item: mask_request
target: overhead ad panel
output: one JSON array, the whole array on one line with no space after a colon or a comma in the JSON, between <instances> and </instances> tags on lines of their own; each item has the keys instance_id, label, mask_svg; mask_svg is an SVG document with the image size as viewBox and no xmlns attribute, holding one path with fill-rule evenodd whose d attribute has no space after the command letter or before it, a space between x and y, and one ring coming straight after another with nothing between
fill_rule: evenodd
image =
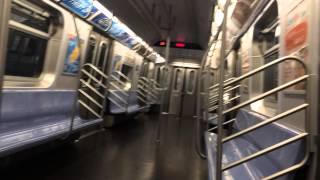
<instances>
[{"instance_id":1,"label":"overhead ad panel","mask_svg":"<svg viewBox=\"0 0 320 180\"><path fill-rule=\"evenodd\" d=\"M138 39L134 32L116 18L114 18L112 13L108 10L100 3L96 0L53 0L77 15L86 20L92 24L96 27L108 33L108 35L130 48L135 48L139 44Z\"/></svg>"},{"instance_id":2,"label":"overhead ad panel","mask_svg":"<svg viewBox=\"0 0 320 180\"><path fill-rule=\"evenodd\" d=\"M126 45L130 48L133 48L138 43L136 40L136 36L132 33L128 32L130 31L124 24L120 22L116 19L115 18L112 22L112 25L108 32L109 35L115 39Z\"/></svg>"},{"instance_id":3,"label":"overhead ad panel","mask_svg":"<svg viewBox=\"0 0 320 180\"><path fill-rule=\"evenodd\" d=\"M100 29L104 31L108 31L110 28L112 24L112 22L113 14L109 11L102 5L97 1L96 0L93 2L94 6L93 6L94 8L92 9L97 11L95 12L92 11L92 14L96 14L87 20L90 22Z\"/></svg>"},{"instance_id":4,"label":"overhead ad panel","mask_svg":"<svg viewBox=\"0 0 320 180\"><path fill-rule=\"evenodd\" d=\"M65 7L74 13L78 15L83 18L87 18L90 14L93 8L93 0L61 0L60 3Z\"/></svg>"}]
</instances>

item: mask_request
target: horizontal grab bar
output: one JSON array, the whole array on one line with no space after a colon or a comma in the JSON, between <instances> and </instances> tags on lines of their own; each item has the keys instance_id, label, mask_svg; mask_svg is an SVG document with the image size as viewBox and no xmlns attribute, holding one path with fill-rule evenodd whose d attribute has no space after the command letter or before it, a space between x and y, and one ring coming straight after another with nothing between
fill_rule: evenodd
<instances>
[{"instance_id":1,"label":"horizontal grab bar","mask_svg":"<svg viewBox=\"0 0 320 180\"><path fill-rule=\"evenodd\" d=\"M247 78L259 73L272 66L282 63L282 62L292 60L290 61L295 61L302 65L304 69L307 69L305 63L299 57L293 56L287 56L275 60L251 71L239 77L224 83L223 86L229 86L236 83L241 81ZM215 88L220 86L220 84L217 84L213 86L210 88Z\"/></svg>"},{"instance_id":2,"label":"horizontal grab bar","mask_svg":"<svg viewBox=\"0 0 320 180\"><path fill-rule=\"evenodd\" d=\"M223 111L223 113L224 115L230 112L237 110L246 106L250 104L259 100L263 99L268 96L281 91L287 88L299 83L308 79L309 77L309 75L305 75L296 79L284 84L273 89L260 95L242 103L227 110Z\"/></svg>"},{"instance_id":3,"label":"horizontal grab bar","mask_svg":"<svg viewBox=\"0 0 320 180\"><path fill-rule=\"evenodd\" d=\"M223 167L222 170L223 171L230 169L244 163L256 158L273 151L278 149L287 145L295 142L309 135L307 134L309 133L302 133L300 134L295 136L291 138L285 140L279 143L264 149L248 156L241 159L237 161Z\"/></svg>"},{"instance_id":4,"label":"horizontal grab bar","mask_svg":"<svg viewBox=\"0 0 320 180\"><path fill-rule=\"evenodd\" d=\"M107 88L107 86L105 85L99 80L87 71L83 69L80 71L85 74L85 75L89 77L89 79L91 79L95 81L97 83L104 88Z\"/></svg>"},{"instance_id":5,"label":"horizontal grab bar","mask_svg":"<svg viewBox=\"0 0 320 180\"><path fill-rule=\"evenodd\" d=\"M80 93L81 94L91 101L92 102L101 109L103 109L103 105L98 102L88 94L84 91L80 89L78 90Z\"/></svg>"},{"instance_id":6,"label":"horizontal grab bar","mask_svg":"<svg viewBox=\"0 0 320 180\"><path fill-rule=\"evenodd\" d=\"M225 143L231 140L239 137L243 135L251 132L255 130L263 127L267 125L277 121L293 114L302 110L306 109L309 105L307 104L303 104L301 105L284 112L273 117L267 120L261 122L241 131L227 137L222 140L222 143Z\"/></svg>"},{"instance_id":7,"label":"horizontal grab bar","mask_svg":"<svg viewBox=\"0 0 320 180\"><path fill-rule=\"evenodd\" d=\"M117 73L119 75L123 78L127 80L129 82L131 82L131 80L125 75L121 72L119 71L115 71L112 73Z\"/></svg>"},{"instance_id":8,"label":"horizontal grab bar","mask_svg":"<svg viewBox=\"0 0 320 180\"><path fill-rule=\"evenodd\" d=\"M103 99L105 99L104 95L97 91L93 86L81 79L80 78L80 82L87 86L88 88L92 90L92 91Z\"/></svg>"},{"instance_id":9,"label":"horizontal grab bar","mask_svg":"<svg viewBox=\"0 0 320 180\"><path fill-rule=\"evenodd\" d=\"M103 77L106 79L108 79L108 76L103 72L95 66L93 64L87 63L88 64L84 64L83 67L84 68L85 67L89 67L94 70L96 71L94 72L97 72Z\"/></svg>"},{"instance_id":10,"label":"horizontal grab bar","mask_svg":"<svg viewBox=\"0 0 320 180\"><path fill-rule=\"evenodd\" d=\"M87 105L87 104L80 100L78 100L79 104L86 108L88 110L97 117L100 118L102 118L99 114Z\"/></svg>"}]
</instances>

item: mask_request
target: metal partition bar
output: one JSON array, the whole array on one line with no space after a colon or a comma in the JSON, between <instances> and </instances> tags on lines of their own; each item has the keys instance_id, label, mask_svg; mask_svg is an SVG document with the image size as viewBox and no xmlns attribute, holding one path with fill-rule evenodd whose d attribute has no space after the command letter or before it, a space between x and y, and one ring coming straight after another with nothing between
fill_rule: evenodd
<instances>
[{"instance_id":1,"label":"metal partition bar","mask_svg":"<svg viewBox=\"0 0 320 180\"><path fill-rule=\"evenodd\" d=\"M147 105L150 104L149 97L153 95L150 89L151 88L150 83L150 82L147 78L143 77L140 77L138 81L138 92L137 90L138 95L138 99L142 102Z\"/></svg>"},{"instance_id":2,"label":"metal partition bar","mask_svg":"<svg viewBox=\"0 0 320 180\"><path fill-rule=\"evenodd\" d=\"M130 82L132 81L125 75L121 72L119 71L115 71L113 72L119 75L127 81Z\"/></svg>"},{"instance_id":3,"label":"metal partition bar","mask_svg":"<svg viewBox=\"0 0 320 180\"><path fill-rule=\"evenodd\" d=\"M120 108L125 111L127 110L129 103L128 105L129 93L122 88L126 86L126 83L116 76L115 75L111 75L111 80L109 83L110 87L114 88L116 90L121 93L124 97L124 98L120 96L120 95L116 93L110 88L108 91L109 92L108 99L109 100L114 104ZM128 77L119 72L116 73L118 74L122 77L127 81L130 82ZM117 84L119 84L123 87L121 87ZM114 82L111 81L116 81L116 83ZM115 100L118 99L119 101ZM120 101L122 102L119 102Z\"/></svg>"},{"instance_id":4,"label":"metal partition bar","mask_svg":"<svg viewBox=\"0 0 320 180\"><path fill-rule=\"evenodd\" d=\"M82 85L78 90L79 94L80 94L86 98L90 102L94 104L94 107L92 107L92 104L89 104L80 99L78 101L79 104L98 118L103 118L105 110L106 102L105 104L106 94L108 91L108 87L102 82L106 82L109 79L107 75L98 68L95 66L89 63L83 65L81 71L81 77L80 82ZM88 88L89 91L90 89L90 93L86 92L87 91L83 88ZM101 79L102 80L98 80L97 76L98 74ZM96 110L96 108L98 109L100 110Z\"/></svg>"},{"instance_id":5,"label":"metal partition bar","mask_svg":"<svg viewBox=\"0 0 320 180\"><path fill-rule=\"evenodd\" d=\"M290 138L285 140L279 143L264 149L248 156L230 164L223 167L222 170L223 171L230 169L244 163L256 158L257 158L263 155L276 150L287 145L297 141L308 136L308 133L302 133Z\"/></svg>"},{"instance_id":6,"label":"metal partition bar","mask_svg":"<svg viewBox=\"0 0 320 180\"><path fill-rule=\"evenodd\" d=\"M273 61L251 71L239 77L224 83L223 86L223 87L230 86L236 83L238 83L245 79L261 72L265 70L265 69L278 64L282 63L286 61L295 61L302 65L302 68L306 70L307 69L305 63L299 57L293 56L287 56L280 58ZM217 85L212 86L212 88L216 88L220 86L220 84L215 84ZM305 74L307 74L306 72Z\"/></svg>"},{"instance_id":7,"label":"metal partition bar","mask_svg":"<svg viewBox=\"0 0 320 180\"><path fill-rule=\"evenodd\" d=\"M301 77L289 82L275 88L256 97L252 98L251 99L240 104L227 110L223 111L223 114L226 114L233 111L237 110L255 102L276 93L281 91L287 88L302 82L307 80L309 77L309 75L305 75Z\"/></svg>"},{"instance_id":8,"label":"metal partition bar","mask_svg":"<svg viewBox=\"0 0 320 180\"><path fill-rule=\"evenodd\" d=\"M223 101L223 103L219 102L219 110L222 110L218 117L218 126L207 130L210 131L218 129L218 136L217 147L221 147L217 151L217 155L222 155L223 150L222 148L223 144L227 142L263 127L270 124L280 120L291 115L304 110L306 115L305 118L305 122L306 132L301 133L293 137L287 139L274 145L264 149L257 152L232 163L223 166L221 161L217 160L217 170L217 179L221 179L219 175L224 171L242 164L246 162L259 157L273 151L297 141L305 138L307 139L306 148L306 153L303 161L290 167L269 176L263 179L274 179L281 176L291 172L303 166L306 162L309 156L309 138L308 134L310 129L308 121L309 121L308 116L309 105L308 102L295 107L252 126L241 131L233 134L229 136L222 138L223 135L221 131L222 127L235 121L235 119L225 122L223 122L223 117L230 112L238 110L246 106L263 99L273 94L277 93L295 85L302 82L308 82L309 77L307 69L305 63L300 58L292 56L287 56L273 61L247 73L235 79L229 80L220 86L220 83L211 87L211 89L220 88L219 99ZM294 61L299 63L305 71L305 75L299 77L264 93L232 107L223 111L223 105L227 102L223 100L223 96L225 92L231 89L236 89L240 85L232 87L233 84L239 83L243 80L251 77L257 74L266 70L266 69L284 62L285 61ZM216 102L216 99L213 99L212 103ZM210 108L213 109L218 108L215 106ZM227 89L224 87L231 87L231 88Z\"/></svg>"},{"instance_id":9,"label":"metal partition bar","mask_svg":"<svg viewBox=\"0 0 320 180\"><path fill-rule=\"evenodd\" d=\"M310 105L307 104L303 104L299 106L298 106L286 111L271 118L267 120L261 122L241 131L231 135L227 137L222 140L222 143L225 143L231 140L239 137L243 135L251 132L255 130L263 127L267 125L272 123L289 116L297 112L301 111L305 109Z\"/></svg>"}]
</instances>

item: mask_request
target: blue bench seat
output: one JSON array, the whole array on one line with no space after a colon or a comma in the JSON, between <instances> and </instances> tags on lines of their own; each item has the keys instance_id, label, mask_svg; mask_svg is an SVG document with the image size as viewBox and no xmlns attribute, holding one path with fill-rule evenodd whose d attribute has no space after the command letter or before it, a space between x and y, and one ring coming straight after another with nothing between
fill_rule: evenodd
<instances>
[{"instance_id":1,"label":"blue bench seat","mask_svg":"<svg viewBox=\"0 0 320 180\"><path fill-rule=\"evenodd\" d=\"M73 109L76 96L76 92L69 90L23 90L7 89L2 92L2 96L0 122L0 157L23 149L32 146L54 139L65 137L70 133L71 122ZM72 132L74 132L96 124L102 122L102 119L90 120L84 120L77 116L75 117Z\"/></svg>"},{"instance_id":2,"label":"blue bench seat","mask_svg":"<svg viewBox=\"0 0 320 180\"><path fill-rule=\"evenodd\" d=\"M138 100L138 96L136 91L128 91L128 96L125 96L122 91L113 90L112 93L109 94L108 103L107 101L108 107L108 111L105 111L112 115L132 115L145 111L150 107L146 106L140 106ZM120 97L128 103L127 105L122 102L119 98ZM112 99L113 101L109 100ZM118 106L121 105L122 107ZM115 96L117 95L118 97Z\"/></svg>"},{"instance_id":3,"label":"blue bench seat","mask_svg":"<svg viewBox=\"0 0 320 180\"><path fill-rule=\"evenodd\" d=\"M223 172L223 179L250 180L259 180L302 161L305 151L305 144L304 140L300 140L288 145L259 157L260 158L253 159L245 163L227 170ZM297 135L302 132L295 131L277 123L273 123L257 130L227 142L223 146L223 164L227 165L257 152L261 150L283 141L289 138ZM242 109L238 113L232 129L233 133L243 130L266 119L264 116ZM216 164L216 142L217 136L216 134L207 132L205 135L208 157L209 176L210 180L215 180ZM295 174L290 174L277 179L292 179Z\"/></svg>"}]
</instances>

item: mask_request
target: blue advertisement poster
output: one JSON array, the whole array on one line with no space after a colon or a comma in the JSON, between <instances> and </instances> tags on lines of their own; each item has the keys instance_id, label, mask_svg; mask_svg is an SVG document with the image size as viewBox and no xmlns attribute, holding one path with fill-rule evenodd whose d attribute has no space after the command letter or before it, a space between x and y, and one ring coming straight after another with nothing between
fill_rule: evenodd
<instances>
[{"instance_id":1,"label":"blue advertisement poster","mask_svg":"<svg viewBox=\"0 0 320 180\"><path fill-rule=\"evenodd\" d=\"M129 35L125 30L124 26L122 26L124 25L117 22L113 21L112 24L112 25L108 32L110 36L111 36L117 40L122 41L126 40L127 38L128 40Z\"/></svg>"},{"instance_id":2,"label":"blue advertisement poster","mask_svg":"<svg viewBox=\"0 0 320 180\"><path fill-rule=\"evenodd\" d=\"M135 40L136 38L128 34L128 32L126 32L126 27L121 23L120 23L113 21L110 30L109 29L108 33L110 36L124 44L130 48L131 48L136 45L137 45L138 42Z\"/></svg>"},{"instance_id":3,"label":"blue advertisement poster","mask_svg":"<svg viewBox=\"0 0 320 180\"><path fill-rule=\"evenodd\" d=\"M93 9L93 0L61 0L60 3L65 7L74 13L78 15L83 18L84 18L88 17L91 13Z\"/></svg>"},{"instance_id":4,"label":"blue advertisement poster","mask_svg":"<svg viewBox=\"0 0 320 180\"><path fill-rule=\"evenodd\" d=\"M110 27L112 24L112 17L108 17L104 14L101 13L95 17L90 21L99 28L104 31L107 31Z\"/></svg>"},{"instance_id":5,"label":"blue advertisement poster","mask_svg":"<svg viewBox=\"0 0 320 180\"><path fill-rule=\"evenodd\" d=\"M69 75L77 75L78 71L79 73L80 65L80 49L78 45L78 39L77 37L73 35L69 35L69 39L67 52L65 60L63 73Z\"/></svg>"}]
</instances>

